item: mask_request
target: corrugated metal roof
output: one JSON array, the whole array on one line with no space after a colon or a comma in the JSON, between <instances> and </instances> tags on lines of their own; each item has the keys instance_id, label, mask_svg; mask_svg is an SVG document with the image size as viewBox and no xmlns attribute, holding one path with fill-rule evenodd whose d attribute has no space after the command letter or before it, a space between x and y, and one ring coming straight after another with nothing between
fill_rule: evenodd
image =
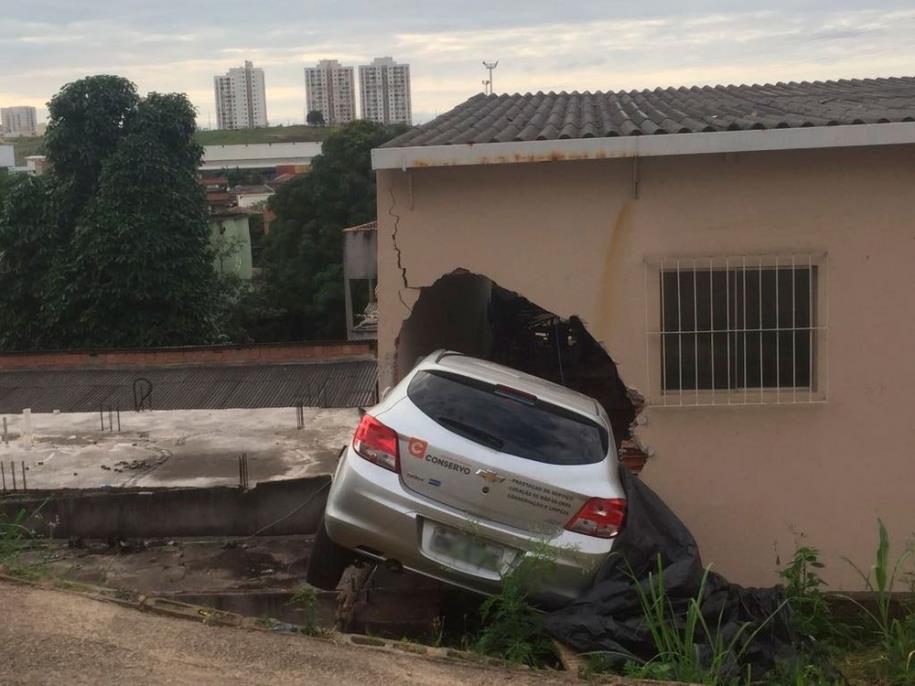
<instances>
[{"instance_id":1,"label":"corrugated metal roof","mask_svg":"<svg viewBox=\"0 0 915 686\"><path fill-rule=\"evenodd\" d=\"M915 121L915 77L902 77L770 84L667 88L641 91L549 93L490 95L478 94L447 113L392 140L381 147L402 147L611 137L651 134L668 134Z\"/></svg>"},{"instance_id":2,"label":"corrugated metal roof","mask_svg":"<svg viewBox=\"0 0 915 686\"><path fill-rule=\"evenodd\" d=\"M26 407L35 412L79 412L98 411L100 406L133 409L133 382L144 377L153 384L152 400L153 408L163 410L286 407L296 405L300 399L306 406L351 407L370 405L376 401L377 362L369 357L344 360L272 365L248 365L76 370L36 370L0 372L0 413L17 413Z\"/></svg>"}]
</instances>

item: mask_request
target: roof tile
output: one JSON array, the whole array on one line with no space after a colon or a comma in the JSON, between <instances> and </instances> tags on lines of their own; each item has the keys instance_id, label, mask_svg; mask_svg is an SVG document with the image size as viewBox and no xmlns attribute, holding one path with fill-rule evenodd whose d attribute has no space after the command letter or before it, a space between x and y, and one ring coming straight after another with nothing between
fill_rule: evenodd
<instances>
[{"instance_id":1,"label":"roof tile","mask_svg":"<svg viewBox=\"0 0 915 686\"><path fill-rule=\"evenodd\" d=\"M669 134L915 121L915 77L883 78L765 84L666 88L611 92L562 92L492 95L479 94L426 124L417 127L387 143L384 147L395 147L628 136L644 134Z\"/></svg>"}]
</instances>

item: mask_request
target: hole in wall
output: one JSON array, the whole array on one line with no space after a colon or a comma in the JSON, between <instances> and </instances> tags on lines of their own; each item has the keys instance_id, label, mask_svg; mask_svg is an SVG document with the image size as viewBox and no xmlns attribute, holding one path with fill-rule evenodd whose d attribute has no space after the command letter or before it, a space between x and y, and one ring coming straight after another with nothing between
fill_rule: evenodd
<instances>
[{"instance_id":1,"label":"hole in wall","mask_svg":"<svg viewBox=\"0 0 915 686\"><path fill-rule=\"evenodd\" d=\"M397 342L396 362L398 378L405 375L419 359L438 349L445 348L502 364L560 384L595 398L605 410L610 420L622 461L635 471L641 471L646 456L633 433L634 420L642 406L641 397L624 384L610 355L592 335L578 316L562 318L519 294L502 287L484 275L458 270L422 289L409 318L404 321Z\"/></svg>"}]
</instances>

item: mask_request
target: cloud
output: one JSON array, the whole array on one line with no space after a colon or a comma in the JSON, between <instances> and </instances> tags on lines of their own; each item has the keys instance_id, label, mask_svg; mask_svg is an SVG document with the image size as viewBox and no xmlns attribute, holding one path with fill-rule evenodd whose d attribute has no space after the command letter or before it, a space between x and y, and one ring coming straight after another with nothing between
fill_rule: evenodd
<instances>
[{"instance_id":1,"label":"cloud","mask_svg":"<svg viewBox=\"0 0 915 686\"><path fill-rule=\"evenodd\" d=\"M490 2L426 3L420 13L411 0L389 0L383 7L365 0L302 5L298 0L262 0L256 6L237 0L196 0L192 2L129 0L34 0L5 7L0 30L0 105L45 103L63 84L92 73L117 73L135 81L141 91L187 91L204 125L213 114L212 76L249 59L265 69L269 118L275 122L302 121L305 100L303 68L327 56L355 66L385 54L412 65L414 115L420 122L449 109L481 89L483 59L500 59L494 79L498 91L638 89L659 86L911 74L915 71L915 10L905 0L884 0L878 9L858 0L774 0L736 5L720 0L623 2L619 0L578 0L573 16L560 2L537 0Z\"/></svg>"}]
</instances>

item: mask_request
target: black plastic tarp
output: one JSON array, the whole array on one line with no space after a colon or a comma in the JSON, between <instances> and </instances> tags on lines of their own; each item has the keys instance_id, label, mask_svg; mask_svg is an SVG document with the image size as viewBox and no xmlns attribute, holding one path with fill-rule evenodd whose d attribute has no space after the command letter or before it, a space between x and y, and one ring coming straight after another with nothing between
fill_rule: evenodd
<instances>
[{"instance_id":1,"label":"black plastic tarp","mask_svg":"<svg viewBox=\"0 0 915 686\"><path fill-rule=\"evenodd\" d=\"M593 586L568 606L547 615L546 626L551 635L581 652L605 652L623 662L630 659L641 663L653 659L658 652L647 624L636 583L648 592L649 575L654 575L657 584L659 566L673 621L682 625L691 599L697 599L701 587L701 609L710 633L719 635L727 646L739 634L736 647L724 669L733 676L750 666L755 677L772 668L777 661L791 659L793 654L789 610L780 588L744 588L730 583L723 577L704 568L695 539L680 520L650 488L621 466L621 481L628 498L625 528L615 541L612 553L597 574ZM705 629L699 629L697 637L699 653L711 653Z\"/></svg>"}]
</instances>

